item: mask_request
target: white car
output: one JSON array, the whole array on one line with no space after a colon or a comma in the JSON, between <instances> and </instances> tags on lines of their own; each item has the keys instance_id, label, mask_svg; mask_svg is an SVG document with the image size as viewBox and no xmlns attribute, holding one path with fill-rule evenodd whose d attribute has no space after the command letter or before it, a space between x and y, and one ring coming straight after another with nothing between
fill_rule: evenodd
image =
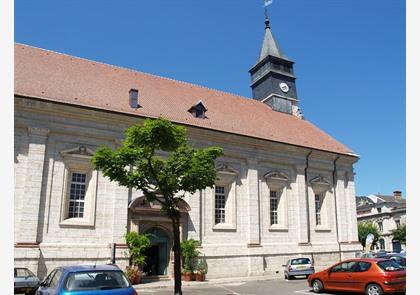
<instances>
[{"instance_id":1,"label":"white car","mask_svg":"<svg viewBox=\"0 0 420 295\"><path fill-rule=\"evenodd\" d=\"M312 274L314 273L314 269L312 261L308 258L292 258L294 259L289 259L285 265L282 266L286 269L284 269L284 275L285 279L292 279L296 276L303 276L307 277Z\"/></svg>"}]
</instances>

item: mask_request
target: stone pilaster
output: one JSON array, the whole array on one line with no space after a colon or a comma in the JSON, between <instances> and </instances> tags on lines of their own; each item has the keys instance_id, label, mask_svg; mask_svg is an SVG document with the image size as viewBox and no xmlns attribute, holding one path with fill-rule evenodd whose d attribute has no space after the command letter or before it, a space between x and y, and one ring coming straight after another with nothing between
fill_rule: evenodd
<instances>
[{"instance_id":1,"label":"stone pilaster","mask_svg":"<svg viewBox=\"0 0 420 295\"><path fill-rule=\"evenodd\" d=\"M296 184L297 188L296 193L297 194L296 199L297 216L298 242L300 244L307 244L311 241L308 240L308 230L309 232L308 223L309 218L308 213L308 205L306 193L307 185L305 178L305 165L297 165L296 168L297 173L296 176Z\"/></svg>"},{"instance_id":2,"label":"stone pilaster","mask_svg":"<svg viewBox=\"0 0 420 295\"><path fill-rule=\"evenodd\" d=\"M350 242L354 242L358 241L357 219L356 204L355 194L354 173L352 172L347 172L347 176L346 174L347 179L346 196L347 209L348 229L348 238Z\"/></svg>"},{"instance_id":3,"label":"stone pilaster","mask_svg":"<svg viewBox=\"0 0 420 295\"><path fill-rule=\"evenodd\" d=\"M119 185L115 182L115 196L114 200L113 221L113 233L112 231L113 238L113 242L119 244L124 244L125 242L124 236L127 231L128 209L128 201L129 189L125 187Z\"/></svg>"},{"instance_id":4,"label":"stone pilaster","mask_svg":"<svg viewBox=\"0 0 420 295\"><path fill-rule=\"evenodd\" d=\"M338 242L348 241L348 232L349 222L347 214L347 203L344 184L345 180L345 175L344 171L336 171L336 188L335 186L336 193L335 198L336 196L336 201L335 205L337 206L337 218L338 222L337 226L338 236Z\"/></svg>"},{"instance_id":5,"label":"stone pilaster","mask_svg":"<svg viewBox=\"0 0 420 295\"><path fill-rule=\"evenodd\" d=\"M258 162L255 160L249 160L248 163L247 179L247 183L248 195L247 193L248 201L248 245L259 245L261 241L260 230L260 205L258 173Z\"/></svg>"},{"instance_id":6,"label":"stone pilaster","mask_svg":"<svg viewBox=\"0 0 420 295\"><path fill-rule=\"evenodd\" d=\"M17 243L37 243L37 236L38 224L40 205L43 176L45 157L46 144L49 132L49 129L36 127L28 127L29 143L27 159L28 165L25 177L25 185L23 197L22 208L20 218L20 227Z\"/></svg>"}]
</instances>

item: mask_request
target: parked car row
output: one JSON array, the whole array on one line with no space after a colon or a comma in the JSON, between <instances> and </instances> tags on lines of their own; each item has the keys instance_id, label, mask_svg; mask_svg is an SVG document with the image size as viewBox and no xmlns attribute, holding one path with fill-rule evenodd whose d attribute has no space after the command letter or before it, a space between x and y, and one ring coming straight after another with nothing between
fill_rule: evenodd
<instances>
[{"instance_id":1,"label":"parked car row","mask_svg":"<svg viewBox=\"0 0 420 295\"><path fill-rule=\"evenodd\" d=\"M131 285L124 273L116 265L78 265L76 266L70 266L58 267L51 271L49 275L41 282L32 272L25 268L15 268L15 294L20 293L42 295L77 295L81 294L88 295L104 295L108 294L117 295L138 295L136 291Z\"/></svg>"},{"instance_id":2,"label":"parked car row","mask_svg":"<svg viewBox=\"0 0 420 295\"><path fill-rule=\"evenodd\" d=\"M320 272L314 272L313 262L308 258L299 258L289 259L285 265L283 265L285 279L291 279L295 276L306 276L309 285L313 290L314 293L320 293L324 291L336 291L341 292L364 293L367 295L378 295L401 292L405 293L406 285L406 271L405 267L406 263L405 253L386 253L378 257L368 257L351 259L337 263Z\"/></svg>"}]
</instances>

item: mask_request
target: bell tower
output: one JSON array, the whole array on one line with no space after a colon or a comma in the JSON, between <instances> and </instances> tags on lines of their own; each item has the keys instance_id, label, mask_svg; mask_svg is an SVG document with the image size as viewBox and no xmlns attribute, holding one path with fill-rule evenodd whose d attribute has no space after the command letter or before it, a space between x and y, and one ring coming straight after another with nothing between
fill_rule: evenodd
<instances>
[{"instance_id":1,"label":"bell tower","mask_svg":"<svg viewBox=\"0 0 420 295\"><path fill-rule=\"evenodd\" d=\"M261 50L257 62L249 71L251 75L251 86L253 99L261 101L271 106L272 110L302 117L298 107L298 103L294 72L293 67L294 62L286 57L281 50L272 33L268 17L266 14L265 23L265 33Z\"/></svg>"}]
</instances>

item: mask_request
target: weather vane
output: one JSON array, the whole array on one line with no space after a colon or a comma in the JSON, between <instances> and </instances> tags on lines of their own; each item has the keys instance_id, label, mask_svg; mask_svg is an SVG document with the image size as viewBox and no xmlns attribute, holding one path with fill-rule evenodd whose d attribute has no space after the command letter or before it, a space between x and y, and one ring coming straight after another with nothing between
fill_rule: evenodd
<instances>
[{"instance_id":1,"label":"weather vane","mask_svg":"<svg viewBox=\"0 0 420 295\"><path fill-rule=\"evenodd\" d=\"M264 0L265 16L267 20L268 18L268 12L267 8L271 3L272 5L273 0Z\"/></svg>"}]
</instances>

